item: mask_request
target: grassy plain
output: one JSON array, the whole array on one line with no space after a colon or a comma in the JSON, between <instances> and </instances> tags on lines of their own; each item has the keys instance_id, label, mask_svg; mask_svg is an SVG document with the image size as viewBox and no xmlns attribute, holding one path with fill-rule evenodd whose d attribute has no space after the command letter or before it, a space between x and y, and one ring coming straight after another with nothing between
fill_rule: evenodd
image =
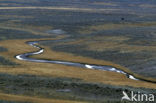
<instances>
[{"instance_id":1,"label":"grassy plain","mask_svg":"<svg viewBox=\"0 0 156 103\"><path fill-rule=\"evenodd\" d=\"M141 81L137 81L131 80L125 77L124 75L112 72L95 70L86 69L67 66L55 64L51 64L39 63L35 63L23 61L20 61L14 58L15 55L20 54L27 52L30 52L38 50L26 44L26 40L27 41L46 40L46 38L44 39L35 39L15 40L8 40L2 41L0 42L0 46L2 46L8 49L8 51L7 52L3 52L2 55L14 62L15 62L21 65L19 65L14 67L10 66L1 66L0 69L0 73L2 73L12 75L35 75L37 76L35 80L37 80L41 76L51 78L71 78L81 80L85 83L89 83L90 87L93 85L93 86L97 84L103 84L116 85L111 87L109 86L104 86L102 90L106 90L121 94L122 89L126 88L126 86L129 86L137 88L136 89L148 91L148 90L142 88L151 88L155 89L156 85L156 84ZM125 68L116 64L109 62L85 57L73 55L74 54L59 52L51 51L49 47L43 46L41 47L45 48L45 52L43 54L34 56L32 57L39 58L43 58L55 60L62 60L78 62L86 63L108 65L116 66L128 71L129 73L128 69ZM34 90L36 87L34 86L30 92L29 89L29 85L33 86L34 85L35 85L35 81L34 82L33 84L29 84L29 80L27 85L27 80L20 79L23 81L25 81L25 84L19 82L21 81L16 79L17 78L21 78L20 76L18 77L10 77L11 78L15 78L15 81L18 80L17 84L11 80L13 82L7 82L10 84L5 84L1 83L4 85L13 85L14 89L17 86L19 93L15 92L18 98L15 99L17 101L21 101L20 97L24 99L21 100L25 101L24 97L25 98L29 100L28 101L40 103L44 100L50 101L49 103L56 100L50 99L36 99L37 96L44 98L45 94L40 93L34 94L36 90L34 92L33 88ZM14 93L11 88L9 89L4 89L4 86L2 90L1 88L1 92L5 92L9 94L9 98L12 98L13 101L14 95L10 95L10 94ZM66 103L66 99L61 101L61 95L60 93L56 93L54 92L53 96L57 95L60 99L59 98L58 102L62 103ZM24 95L28 95L33 90L33 92L34 93L30 94L36 97L18 96L21 91L23 91ZM47 91L42 88L43 87L47 87L41 84L43 82L40 82L41 87L44 92L43 93ZM65 94L63 98L68 97L69 99L70 95ZM110 90L107 88L119 88L119 91L118 89ZM53 38L53 40L60 39L63 37L59 37L57 38ZM82 86L77 87L77 89L81 87L81 88L87 84L82 84ZM99 98L97 102L101 103L100 102L100 100L104 102L103 100ZM26 88L27 91L19 89L20 88ZM8 78L10 78L6 75L6 80L10 80ZM1 97L3 97L3 95L8 95L2 93ZM75 82L71 82L73 86ZM57 85L57 87L61 86L62 85ZM104 99L106 95L107 94L104 94ZM5 75L1 77L5 78ZM80 81L76 81L77 84ZM22 85L19 88L18 85ZM68 86L64 86L68 88L70 87ZM50 96L52 95L48 94L46 95ZM81 101L85 101L82 99L80 99ZM92 89L87 88L91 91ZM9 100L11 99L4 99L5 100ZM66 59L61 59L62 57ZM51 93L53 93L50 88ZM113 101L119 101L117 100L119 99L115 100ZM56 101L56 102L53 103L57 103L57 99ZM37 89L37 91L39 90L41 89ZM55 97L51 97L49 98L53 98ZM79 99L75 99L78 100L78 101L80 100ZM87 102L91 102L90 100ZM75 102L71 101L71 103ZM30 80L33 81L33 79ZM68 84L63 84L66 85ZM83 89L86 90L88 89ZM130 89L125 89L128 90ZM119 92L114 92L117 91ZM92 102L94 101L93 99Z\"/></svg>"},{"instance_id":2,"label":"grassy plain","mask_svg":"<svg viewBox=\"0 0 156 103\"><path fill-rule=\"evenodd\" d=\"M32 41L33 39L28 40L10 40L2 41L1 44L3 47L8 48L8 52L3 53L1 54L6 56L4 57L10 58L10 60L20 64L22 65L14 68L10 67L6 68L6 67L1 69L0 71L3 72L9 73L30 74L41 75L45 76L70 77L82 79L91 82L99 82L108 84L125 85L133 86L138 87L148 87L155 88L155 84L137 81L131 80L125 77L124 75L111 72L104 71L102 72L97 70L93 70L78 68L61 65L55 64L51 64L37 63L28 62L20 61L12 57L16 56L15 55L27 52L34 51L37 49L35 48L34 48L24 43L27 41ZM43 54L34 56L36 58L43 58L55 60L65 60L69 61L85 63L96 64L109 65L114 66L118 68L120 68L126 71L130 72L129 70L121 66L110 62L99 60L89 58L80 56L75 56L72 54L65 53L52 51L49 48L45 47L45 51ZM139 86L138 83L141 83ZM14 47L12 46L13 44L14 46ZM36 40L38 39L34 39Z\"/></svg>"},{"instance_id":3,"label":"grassy plain","mask_svg":"<svg viewBox=\"0 0 156 103\"><path fill-rule=\"evenodd\" d=\"M93 32L104 30L110 30L119 29L130 28L134 27L132 28L141 27L149 27L156 26L156 22L140 22L136 23L138 22L134 23L126 22L123 22L119 23L116 24L114 23L109 23L98 25L94 25L82 28L79 32L79 33L84 34L89 34Z\"/></svg>"},{"instance_id":4,"label":"grassy plain","mask_svg":"<svg viewBox=\"0 0 156 103\"><path fill-rule=\"evenodd\" d=\"M18 95L14 95L8 94L0 93L0 99L5 101L6 99L8 102L9 103L16 103L17 102L18 103L45 103L43 102L50 103L88 103L86 102L78 102L74 101L64 100L50 99L41 98L33 97ZM15 102L11 102L12 101L17 101Z\"/></svg>"},{"instance_id":5,"label":"grassy plain","mask_svg":"<svg viewBox=\"0 0 156 103\"><path fill-rule=\"evenodd\" d=\"M22 61L15 59L15 55L38 50L24 43L27 41L46 40L39 43L41 47L45 48L45 53L31 57L36 58L55 60L60 60L85 63L93 64L106 65L112 66L123 70L138 77L153 81L156 81L155 76L155 65L156 57L155 53L156 49L156 33L155 29L156 23L155 24L156 18L154 6L154 1L153 5L144 3L140 3L133 1L133 5L127 1L123 3L114 1L108 2L109 1L100 2L96 0L90 2L86 1L69 2L65 0L57 1L45 0L0 0L0 55L3 59L0 61L6 61L5 65L1 63L0 66L0 99L7 103L7 101L16 102L44 103L45 101L48 103L81 103L85 102L96 103L121 103L120 99L122 96L122 90L129 91L133 90L148 93L155 93L156 88L156 84L142 81L136 81L128 79L124 75L112 72L94 70L55 64L43 63L37 63ZM65 32L65 34L58 34L48 33L49 30L61 30ZM150 10L146 8L150 6ZM67 93L63 91L67 89Z\"/></svg>"}]
</instances>

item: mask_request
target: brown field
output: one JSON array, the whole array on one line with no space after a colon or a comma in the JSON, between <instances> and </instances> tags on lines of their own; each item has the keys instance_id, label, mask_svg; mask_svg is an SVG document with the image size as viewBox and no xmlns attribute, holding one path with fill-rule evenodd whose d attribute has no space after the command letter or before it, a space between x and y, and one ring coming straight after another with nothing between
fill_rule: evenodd
<instances>
[{"instance_id":1,"label":"brown field","mask_svg":"<svg viewBox=\"0 0 156 103\"><path fill-rule=\"evenodd\" d=\"M4 73L17 74L30 74L46 76L59 77L69 77L78 78L88 82L92 82L97 83L95 82L101 83L115 85L126 85L136 87L155 88L156 88L156 84L141 81L137 81L131 80L127 78L122 74L114 73L115 72L104 71L94 70L79 68L67 66L55 64L48 64L48 62L45 66L45 63L35 63L23 61L18 60L14 58L15 55L27 52L35 51L36 49L24 43L27 41L31 41L36 39L30 39L28 40L10 40L2 41L0 42L0 46L2 46L8 48L9 51L4 53L1 53L1 55L5 56L5 57L10 59L15 62L21 64L20 66L14 67L0 67L0 72ZM75 56L71 54L59 52L52 51L47 47L43 47L45 48L45 52L43 54L34 56L34 57L39 58L51 59L62 60L77 62L88 63L94 64L109 65L122 69L127 72L131 73L131 71L121 66L110 62L88 58L87 57ZM149 78L147 78L147 79L155 81L155 79ZM142 76L135 74L136 76L140 77ZM143 78L145 78L146 77L141 77Z\"/></svg>"},{"instance_id":2,"label":"brown field","mask_svg":"<svg viewBox=\"0 0 156 103\"><path fill-rule=\"evenodd\" d=\"M63 100L51 99L39 98L35 97L31 97L19 95L12 95L8 94L0 93L0 100L15 101L25 102L38 103L88 103L86 102L81 102L73 101Z\"/></svg>"}]
</instances>

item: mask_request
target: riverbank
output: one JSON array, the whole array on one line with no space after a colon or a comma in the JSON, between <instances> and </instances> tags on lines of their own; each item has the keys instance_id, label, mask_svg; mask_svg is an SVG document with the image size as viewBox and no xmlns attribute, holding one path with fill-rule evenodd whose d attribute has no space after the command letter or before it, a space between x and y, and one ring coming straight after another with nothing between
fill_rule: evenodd
<instances>
[{"instance_id":1,"label":"riverbank","mask_svg":"<svg viewBox=\"0 0 156 103\"><path fill-rule=\"evenodd\" d=\"M155 88L155 84L151 83L144 82L138 81L130 80L127 78L122 74L118 74L113 72L107 71L102 71L86 69L82 69L82 68L66 66L58 64L52 64L38 63L27 62L18 60L15 58L14 57L15 55L24 53L29 52L35 51L39 50L24 43L27 41L31 41L39 40L41 39L28 39L26 40L13 40L1 41L1 45L4 47L8 48L8 52L3 53L6 57L11 59L13 61L21 65L18 66L13 68L11 67L1 67L0 72L6 73L19 74L29 74L47 76L66 77L77 78L82 79L86 81L93 82L97 82L106 84L119 85L127 85L136 87ZM45 52L37 57L40 58L45 58L45 56L51 55L51 58L54 58L63 56L65 57L61 59L68 59L73 58L75 59L74 62L80 60L82 61L80 62L87 61L89 62L87 63L95 62L93 63L99 62L97 63L102 63L102 61L97 62L99 61L98 60L87 58L78 56L78 57L71 54L62 53L64 54L62 55L61 53L57 52L50 51L47 47L43 47L45 48ZM14 47L12 46L13 44L14 46Z\"/></svg>"}]
</instances>

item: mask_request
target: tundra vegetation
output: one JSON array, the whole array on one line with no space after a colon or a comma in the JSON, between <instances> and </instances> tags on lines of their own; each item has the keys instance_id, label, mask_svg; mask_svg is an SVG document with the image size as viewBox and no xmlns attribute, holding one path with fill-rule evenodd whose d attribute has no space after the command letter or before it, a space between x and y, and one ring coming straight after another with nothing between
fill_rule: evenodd
<instances>
[{"instance_id":1,"label":"tundra vegetation","mask_svg":"<svg viewBox=\"0 0 156 103\"><path fill-rule=\"evenodd\" d=\"M0 103L31 103L29 102L20 102L12 101L8 101L0 100Z\"/></svg>"},{"instance_id":2,"label":"tundra vegetation","mask_svg":"<svg viewBox=\"0 0 156 103\"><path fill-rule=\"evenodd\" d=\"M16 63L11 61L8 59L7 59L0 55L0 66L3 65L7 65L11 66L18 65ZM0 48L0 52L7 52L9 50L7 48L1 47Z\"/></svg>"},{"instance_id":3,"label":"tundra vegetation","mask_svg":"<svg viewBox=\"0 0 156 103\"><path fill-rule=\"evenodd\" d=\"M130 103L126 101L121 102L122 92L123 90L129 93L133 90L134 92L151 93L156 94L156 87L154 83L150 83L130 80L120 74L103 71L100 72L95 70L84 70L80 68L64 66L57 64L51 64L33 63L17 60L13 57L18 54L35 51L37 50L23 43L27 41L48 39L49 40L39 42L40 46L45 48L45 54L33 56L34 58L38 58L54 60L63 60L94 64L100 64L116 66L120 69L126 68L126 70L140 75L145 78L150 78L150 80L155 80L156 76L156 29L156 17L155 13L156 1L152 0L148 1L144 0L140 1L136 0L127 0L123 2L123 0L110 0L109 2L106 0L96 0L92 1L86 0L79 0L75 1L63 0L60 1L56 0L0 0L0 99L0 103L43 103L44 100L48 103L125 103Z\"/></svg>"},{"instance_id":4,"label":"tundra vegetation","mask_svg":"<svg viewBox=\"0 0 156 103\"><path fill-rule=\"evenodd\" d=\"M140 91L143 93L151 93L156 94L156 91L155 93L154 89L136 88L129 87L123 86L118 86L106 85L99 83L93 83L85 82L82 80L74 78L48 77L44 77L32 75L20 74L22 75L18 75L2 74L1 72L0 76L1 86L0 90L4 92L5 93L21 95L22 94L23 95L36 96L36 95L40 97L51 98L67 100L71 100L88 102L95 103L101 103L106 102L114 103L114 101L119 102L121 97L123 96L122 91L126 91L129 95L131 91L134 91L136 94L139 90Z\"/></svg>"}]
</instances>

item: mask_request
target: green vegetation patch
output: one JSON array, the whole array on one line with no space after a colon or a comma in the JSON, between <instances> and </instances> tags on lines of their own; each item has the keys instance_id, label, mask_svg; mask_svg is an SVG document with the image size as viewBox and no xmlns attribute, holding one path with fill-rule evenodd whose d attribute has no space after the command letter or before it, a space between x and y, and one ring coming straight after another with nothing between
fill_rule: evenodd
<instances>
[{"instance_id":1,"label":"green vegetation patch","mask_svg":"<svg viewBox=\"0 0 156 103\"><path fill-rule=\"evenodd\" d=\"M63 78L49 77L45 77L30 75L18 75L2 74L1 72L0 77L0 86L1 86L0 90L6 93L14 94L21 95L19 94L33 96L37 96L49 98L63 99L66 100L86 101L90 101L92 103L108 103L109 100L110 102L111 103L115 103L119 102L120 103L120 99L122 96L122 92L123 90L127 92L128 93L130 93L130 91L134 91L135 92L139 91L143 93L152 93L156 94L156 90L154 89L136 88L120 86L104 85L105 84L93 83L85 82L79 79L73 78Z\"/></svg>"},{"instance_id":2,"label":"green vegetation patch","mask_svg":"<svg viewBox=\"0 0 156 103\"><path fill-rule=\"evenodd\" d=\"M10 101L0 100L0 103L31 103L29 102L24 102L14 101Z\"/></svg>"},{"instance_id":3,"label":"green vegetation patch","mask_svg":"<svg viewBox=\"0 0 156 103\"><path fill-rule=\"evenodd\" d=\"M41 38L45 36L36 35L33 35L33 34L29 32L16 30L10 29L4 29L0 28L0 40L14 39L22 39L35 38Z\"/></svg>"},{"instance_id":4,"label":"green vegetation patch","mask_svg":"<svg viewBox=\"0 0 156 103\"><path fill-rule=\"evenodd\" d=\"M4 52L8 51L8 49L0 46L0 52Z\"/></svg>"},{"instance_id":5,"label":"green vegetation patch","mask_svg":"<svg viewBox=\"0 0 156 103\"><path fill-rule=\"evenodd\" d=\"M19 65L14 62L10 61L10 60L5 58L2 56L0 56L0 65L11 66Z\"/></svg>"}]
</instances>

